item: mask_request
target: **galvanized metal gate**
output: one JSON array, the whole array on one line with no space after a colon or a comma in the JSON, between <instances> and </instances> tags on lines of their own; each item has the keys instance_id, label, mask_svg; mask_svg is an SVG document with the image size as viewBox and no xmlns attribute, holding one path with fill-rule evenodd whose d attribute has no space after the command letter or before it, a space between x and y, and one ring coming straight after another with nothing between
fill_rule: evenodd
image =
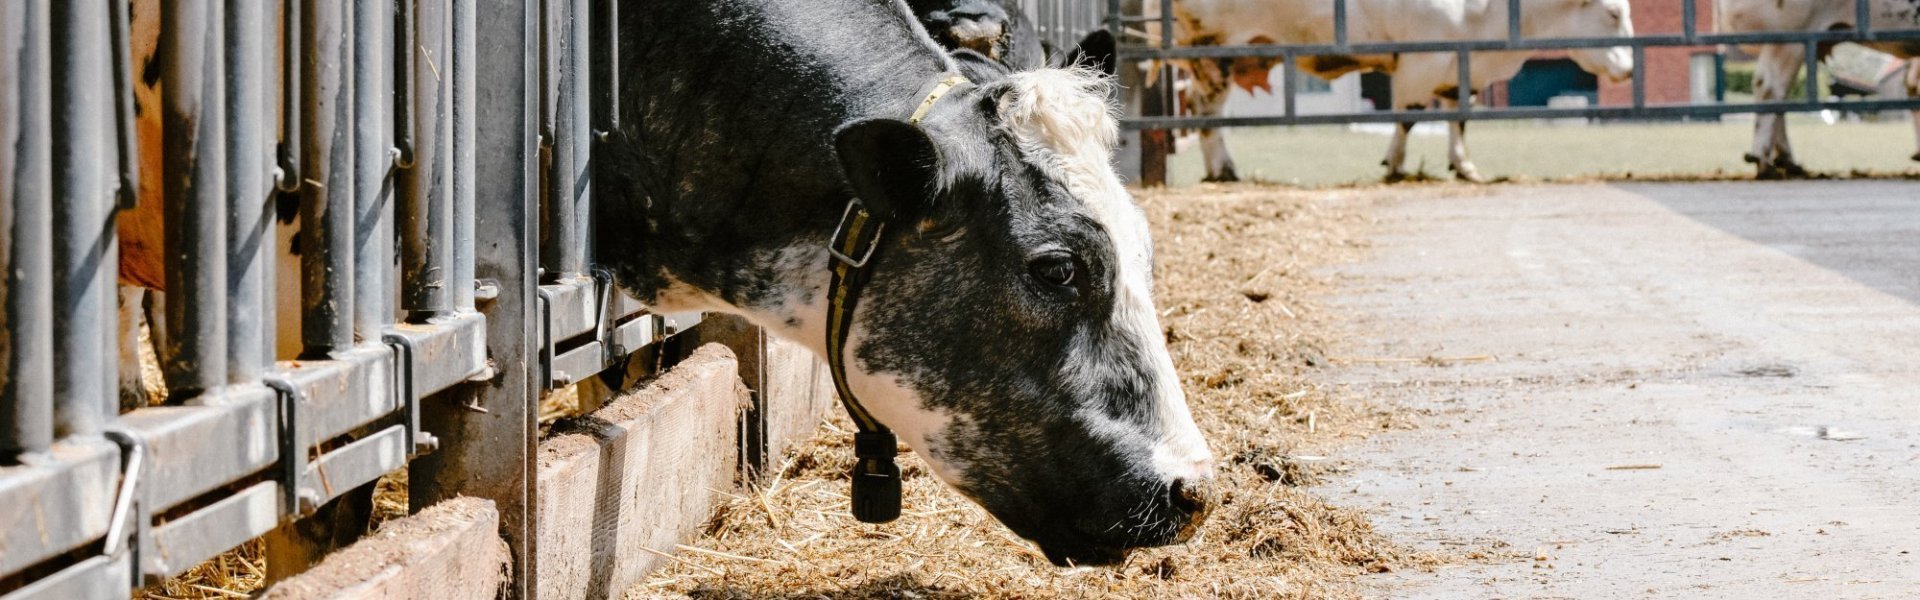
<instances>
[{"instance_id":1,"label":"galvanized metal gate","mask_svg":"<svg viewBox=\"0 0 1920 600\"><path fill-rule=\"evenodd\" d=\"M1629 106L1477 108L1464 104L1457 110L1427 111L1394 110L1362 113L1303 115L1294 110L1300 81L1293 59L1304 56L1441 52L1457 54L1459 88L1472 90L1470 52L1513 50L1525 51L1624 46L1632 50L1636 65L1644 65L1645 51L1651 47L1763 44L1801 44L1809 57L1818 56L1818 45L1845 42L1920 41L1920 29L1881 30L1871 27L1868 0L1854 0L1856 28L1832 31L1787 31L1724 34L1700 32L1697 26L1698 0L1681 0L1682 32L1671 34L1637 35L1630 38L1525 38L1521 30L1522 0L1506 0L1508 19L1505 39L1376 43L1350 43L1346 1L1332 0L1334 43L1181 47L1172 34L1146 38L1136 26L1154 22L1161 31L1175 31L1173 0L1130 0L1159 3L1159 14L1150 18L1138 10L1122 10L1122 0L1107 0L1107 25L1122 42L1118 52L1121 62L1155 59L1207 59L1257 57L1281 59L1284 71L1282 90L1286 112L1280 115L1228 117L1187 117L1165 114L1126 119L1124 127L1137 130L1184 128L1445 120L1564 118L1663 118L1827 110L1863 111L1920 109L1920 98L1840 101L1819 97L1818 86L1807 85L1803 99L1760 103L1651 105L1646 100L1645 69L1635 68L1632 79L1633 99ZM1819 60L1805 61L1807 81L1818 81Z\"/></svg>"},{"instance_id":2,"label":"galvanized metal gate","mask_svg":"<svg viewBox=\"0 0 1920 600\"><path fill-rule=\"evenodd\" d=\"M159 51L164 94L164 126L164 198L134 198L138 180L128 2L121 0L17 0L0 9L0 250L0 508L0 595L10 599L120 597L305 515L343 494L407 466L414 509L460 494L493 499L515 552L514 597L525 597L532 577L536 420L542 391L582 380L697 320L699 315L652 316L593 267L590 237L593 147L617 130L619 0L166 0ZM166 223L167 403L120 413L116 386L116 216L136 203L160 203ZM276 272L274 203L282 194L299 202L299 272ZM275 311L274 279L298 277L305 297L299 311ZM275 323L298 322L301 356L275 361Z\"/></svg>"}]
</instances>

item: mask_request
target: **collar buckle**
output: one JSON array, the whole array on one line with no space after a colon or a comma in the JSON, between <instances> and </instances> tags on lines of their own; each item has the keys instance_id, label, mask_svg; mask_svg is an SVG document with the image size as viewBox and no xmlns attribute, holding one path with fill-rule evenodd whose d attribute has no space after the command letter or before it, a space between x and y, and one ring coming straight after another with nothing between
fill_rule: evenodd
<instances>
[{"instance_id":1,"label":"collar buckle","mask_svg":"<svg viewBox=\"0 0 1920 600\"><path fill-rule=\"evenodd\" d=\"M865 267L878 248L886 224L873 216L857 198L849 200L828 245L828 250L833 257L853 268ZM855 249L854 245L865 245ZM867 231L870 223L872 231ZM857 251L857 256L849 253Z\"/></svg>"}]
</instances>

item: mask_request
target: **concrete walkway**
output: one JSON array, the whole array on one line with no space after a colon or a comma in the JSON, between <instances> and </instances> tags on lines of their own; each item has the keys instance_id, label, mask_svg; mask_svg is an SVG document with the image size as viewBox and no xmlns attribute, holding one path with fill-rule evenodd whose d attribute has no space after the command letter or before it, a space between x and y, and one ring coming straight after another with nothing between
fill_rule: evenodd
<instances>
[{"instance_id":1,"label":"concrete walkway","mask_svg":"<svg viewBox=\"0 0 1920 600\"><path fill-rule=\"evenodd\" d=\"M1348 291L1334 309L1356 320L1327 379L1391 409L1414 428L1382 432L1338 458L1348 470L1318 490L1337 503L1373 511L1382 530L1416 546L1458 553L1493 547L1517 557L1367 579L1374 596L1397 598L1920 598L1920 183L1889 181L1499 186L1468 198L1363 200L1382 223L1369 261L1340 269Z\"/></svg>"}]
</instances>

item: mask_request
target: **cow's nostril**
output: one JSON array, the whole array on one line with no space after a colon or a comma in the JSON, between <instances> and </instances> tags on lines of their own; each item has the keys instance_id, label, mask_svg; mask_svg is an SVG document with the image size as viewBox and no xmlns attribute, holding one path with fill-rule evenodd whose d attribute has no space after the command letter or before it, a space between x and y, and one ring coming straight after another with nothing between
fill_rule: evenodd
<instances>
[{"instance_id":1,"label":"cow's nostril","mask_svg":"<svg viewBox=\"0 0 1920 600\"><path fill-rule=\"evenodd\" d=\"M1177 479L1172 482L1169 491L1170 501L1173 506L1184 512L1195 514L1203 513L1207 510L1209 502L1205 494L1205 484L1194 485L1185 479Z\"/></svg>"}]
</instances>

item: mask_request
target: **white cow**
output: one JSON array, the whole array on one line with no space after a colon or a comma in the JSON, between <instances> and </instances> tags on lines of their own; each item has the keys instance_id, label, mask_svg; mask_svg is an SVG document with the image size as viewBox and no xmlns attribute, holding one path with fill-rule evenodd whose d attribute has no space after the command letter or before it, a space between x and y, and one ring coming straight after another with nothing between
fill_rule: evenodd
<instances>
[{"instance_id":1,"label":"white cow","mask_svg":"<svg viewBox=\"0 0 1920 600\"><path fill-rule=\"evenodd\" d=\"M1176 0L1174 4L1181 45L1324 44L1334 42L1333 3L1327 0ZM1508 26L1507 2L1503 0L1350 0L1348 7L1348 38L1351 43L1505 39ZM1447 52L1341 56L1309 56L1296 59L1300 70L1329 80L1352 71L1376 71L1393 74L1392 93L1396 103L1411 108L1424 108L1433 99L1449 110L1459 102L1456 54ZM1527 38L1628 37L1633 35L1628 0L1521 0L1521 34ZM1243 58L1225 61L1200 60L1186 61L1195 83L1188 96L1195 115L1217 115L1231 84L1247 89L1272 89L1265 79L1270 62ZM1568 55L1585 70L1617 81L1630 76L1634 66L1631 51L1625 47L1572 49ZM1472 89L1511 78L1533 52L1475 52L1470 60ZM1235 174L1222 136L1216 131L1201 132L1209 180L1232 180ZM1463 122L1453 122L1450 129L1449 165L1462 180L1481 181L1465 150ZM1405 145L1413 123L1398 126L1384 163L1389 181L1404 178Z\"/></svg>"},{"instance_id":2,"label":"white cow","mask_svg":"<svg viewBox=\"0 0 1920 600\"><path fill-rule=\"evenodd\" d=\"M1724 34L1775 31L1827 31L1856 29L1855 0L1798 0L1787 2L1772 0L1715 0L1716 29ZM1788 90L1805 65L1804 45L1788 44L1742 48L1757 54L1758 60L1753 82L1756 103L1787 100ZM1760 178L1799 177L1807 173L1793 158L1783 114L1758 114L1752 149L1745 159L1755 164ZM1872 30L1920 29L1920 5L1912 0L1868 0ZM1904 58L1920 57L1920 41L1869 43L1867 47ZM1909 64L1907 82L1910 96L1920 96L1920 75L1915 64ZM1920 111L1914 111L1916 137L1920 139ZM1818 59L1825 60L1832 45L1821 45ZM1912 158L1920 162L1920 151Z\"/></svg>"}]
</instances>

